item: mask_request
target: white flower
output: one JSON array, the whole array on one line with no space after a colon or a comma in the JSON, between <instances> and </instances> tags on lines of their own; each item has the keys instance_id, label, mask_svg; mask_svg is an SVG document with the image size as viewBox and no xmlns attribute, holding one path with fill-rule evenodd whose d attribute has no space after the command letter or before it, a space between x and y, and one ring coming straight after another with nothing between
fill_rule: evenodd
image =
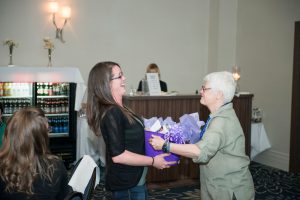
<instances>
[{"instance_id":1,"label":"white flower","mask_svg":"<svg viewBox=\"0 0 300 200\"><path fill-rule=\"evenodd\" d=\"M54 49L54 45L50 38L44 38L43 40L45 44L44 43L44 48L49 50L53 50Z\"/></svg>"},{"instance_id":2,"label":"white flower","mask_svg":"<svg viewBox=\"0 0 300 200\"><path fill-rule=\"evenodd\" d=\"M18 42L17 44L14 40L9 39L4 41L3 42L4 47L6 45L8 45L11 49L13 47L17 47L18 46Z\"/></svg>"}]
</instances>

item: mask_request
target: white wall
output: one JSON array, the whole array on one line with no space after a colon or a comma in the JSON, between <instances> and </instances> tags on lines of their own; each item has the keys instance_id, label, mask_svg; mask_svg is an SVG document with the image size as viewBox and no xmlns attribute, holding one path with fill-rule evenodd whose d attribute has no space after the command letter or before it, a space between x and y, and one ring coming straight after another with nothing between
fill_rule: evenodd
<instances>
[{"instance_id":1,"label":"white wall","mask_svg":"<svg viewBox=\"0 0 300 200\"><path fill-rule=\"evenodd\" d=\"M137 87L139 81L144 75L147 65L153 62L157 63L160 67L163 80L167 82L170 91L175 90L182 92L193 92L200 87L201 81L206 72L207 64L207 49L209 0L190 0L186 1L178 0L153 0L149 1L133 0L89 0L85 1L75 0L69 2L72 8L72 18L64 30L65 44L55 41L55 50L53 54L53 66L71 66L78 67L86 81L90 70L98 61L111 60L120 63L127 78L127 88ZM16 65L27 66L42 66L47 64L47 55L43 45L42 39L47 36L54 38L54 28L51 22L50 16L46 11L46 5L47 1L29 0L20 1L16 0L0 0L0 40L11 38L17 40L20 44L14 54L14 61ZM0 66L7 65L8 61L8 47L0 47Z\"/></svg>"},{"instance_id":2,"label":"white wall","mask_svg":"<svg viewBox=\"0 0 300 200\"><path fill-rule=\"evenodd\" d=\"M291 105L292 83L294 36L294 22L300 20L300 1L296 0L290 0L286 1L282 0L238 0L237 49L237 63L242 69L241 88L250 91L254 93L254 98L253 105L262 108L264 112L264 117L263 121L271 143L273 148L259 155L255 160L281 169L288 170L290 135Z\"/></svg>"},{"instance_id":3,"label":"white wall","mask_svg":"<svg viewBox=\"0 0 300 200\"><path fill-rule=\"evenodd\" d=\"M175 90L184 93L194 92L201 85L202 79L206 73L218 70L230 70L235 63L242 68L242 77L240 83L242 90L255 93L253 104L262 108L265 114L264 121L265 127L272 144L272 149L256 157L257 161L276 167L287 170L289 153L291 88L293 57L293 45L294 21L300 20L300 1L295 0L170 0L64 0L65 4L70 4L72 8L72 17L64 31L66 43L64 45L55 39L55 49L53 55L53 66L73 66L79 68L86 81L88 74L93 65L100 61L112 60L120 63L127 78L127 88L137 87L138 81L143 77L146 66L151 62L155 62L160 66L163 80L167 82L170 91ZM19 66L45 66L47 62L47 53L43 46L43 38L47 36L53 38L55 33L50 16L46 11L46 1L36 0L0 0L0 41L10 38L20 42L20 46L14 50L14 63ZM7 46L0 46L0 66L6 66L8 62L8 50Z\"/></svg>"}]
</instances>

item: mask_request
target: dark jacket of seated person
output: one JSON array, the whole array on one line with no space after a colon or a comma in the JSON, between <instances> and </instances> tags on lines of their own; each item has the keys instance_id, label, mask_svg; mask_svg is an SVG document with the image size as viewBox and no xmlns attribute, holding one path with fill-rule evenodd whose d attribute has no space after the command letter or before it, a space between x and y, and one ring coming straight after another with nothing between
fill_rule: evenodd
<instances>
[{"instance_id":1,"label":"dark jacket of seated person","mask_svg":"<svg viewBox=\"0 0 300 200\"><path fill-rule=\"evenodd\" d=\"M11 200L60 200L66 197L71 188L68 185L68 176L67 171L62 161L57 157L49 153L48 143L49 145L48 130L49 126L48 121L41 109L37 108L24 108L14 113L12 117L8 121L5 131L3 141L3 145L0 151L0 199Z\"/></svg>"},{"instance_id":2,"label":"dark jacket of seated person","mask_svg":"<svg viewBox=\"0 0 300 200\"><path fill-rule=\"evenodd\" d=\"M168 91L166 82L160 80L159 83L160 81L160 85L161 91L166 92ZM142 81L140 81L139 84L137 91L142 91Z\"/></svg>"}]
</instances>

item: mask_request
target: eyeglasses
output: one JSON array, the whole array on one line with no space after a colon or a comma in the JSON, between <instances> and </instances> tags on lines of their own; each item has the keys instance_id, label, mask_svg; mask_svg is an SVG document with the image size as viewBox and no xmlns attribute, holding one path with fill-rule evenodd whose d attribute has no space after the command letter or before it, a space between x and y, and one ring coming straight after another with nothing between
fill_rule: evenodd
<instances>
[{"instance_id":1,"label":"eyeglasses","mask_svg":"<svg viewBox=\"0 0 300 200\"><path fill-rule=\"evenodd\" d=\"M120 72L118 76L114 77L113 76L110 80L120 79L124 76L123 72Z\"/></svg>"},{"instance_id":2,"label":"eyeglasses","mask_svg":"<svg viewBox=\"0 0 300 200\"><path fill-rule=\"evenodd\" d=\"M205 86L201 86L201 90L204 92L207 92L205 91L209 90L213 88L206 88Z\"/></svg>"}]
</instances>

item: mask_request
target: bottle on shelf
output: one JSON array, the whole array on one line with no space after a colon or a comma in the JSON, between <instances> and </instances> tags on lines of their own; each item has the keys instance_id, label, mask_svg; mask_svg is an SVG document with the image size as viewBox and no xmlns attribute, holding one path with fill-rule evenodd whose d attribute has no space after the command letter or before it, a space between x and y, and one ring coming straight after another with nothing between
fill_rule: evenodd
<instances>
[{"instance_id":1,"label":"bottle on shelf","mask_svg":"<svg viewBox=\"0 0 300 200\"><path fill-rule=\"evenodd\" d=\"M22 96L20 83L13 83L13 89L12 96Z\"/></svg>"},{"instance_id":2,"label":"bottle on shelf","mask_svg":"<svg viewBox=\"0 0 300 200\"><path fill-rule=\"evenodd\" d=\"M51 96L53 95L53 83L51 82L50 81L48 91L48 95Z\"/></svg>"},{"instance_id":3,"label":"bottle on shelf","mask_svg":"<svg viewBox=\"0 0 300 200\"><path fill-rule=\"evenodd\" d=\"M4 96L4 91L3 87L5 87L3 85L5 84L1 82L0 83L0 96Z\"/></svg>"},{"instance_id":4,"label":"bottle on shelf","mask_svg":"<svg viewBox=\"0 0 300 200\"><path fill-rule=\"evenodd\" d=\"M49 94L49 90L48 83L44 83L43 86L43 96L48 96Z\"/></svg>"},{"instance_id":5,"label":"bottle on shelf","mask_svg":"<svg viewBox=\"0 0 300 200\"><path fill-rule=\"evenodd\" d=\"M44 99L40 99L40 108L44 110L45 109L44 106L45 106L44 103Z\"/></svg>"},{"instance_id":6,"label":"bottle on shelf","mask_svg":"<svg viewBox=\"0 0 300 200\"><path fill-rule=\"evenodd\" d=\"M4 99L3 104L4 108L3 109L3 114L8 114L8 100Z\"/></svg>"},{"instance_id":7,"label":"bottle on shelf","mask_svg":"<svg viewBox=\"0 0 300 200\"><path fill-rule=\"evenodd\" d=\"M58 133L58 129L57 118L53 118L52 125L53 123L52 129L53 134L54 133Z\"/></svg>"},{"instance_id":8,"label":"bottle on shelf","mask_svg":"<svg viewBox=\"0 0 300 200\"><path fill-rule=\"evenodd\" d=\"M60 92L59 85L58 83L53 83L53 94L57 96L57 95L61 95L58 93Z\"/></svg>"},{"instance_id":9,"label":"bottle on shelf","mask_svg":"<svg viewBox=\"0 0 300 200\"><path fill-rule=\"evenodd\" d=\"M8 82L6 84L5 96L11 96L11 84L12 83Z\"/></svg>"},{"instance_id":10,"label":"bottle on shelf","mask_svg":"<svg viewBox=\"0 0 300 200\"><path fill-rule=\"evenodd\" d=\"M13 112L13 105L12 100L8 100L8 111L7 109L8 113L6 114L12 114Z\"/></svg>"},{"instance_id":11,"label":"bottle on shelf","mask_svg":"<svg viewBox=\"0 0 300 200\"><path fill-rule=\"evenodd\" d=\"M37 83L37 94L38 96L42 96L43 94L43 92L42 83Z\"/></svg>"},{"instance_id":12,"label":"bottle on shelf","mask_svg":"<svg viewBox=\"0 0 300 200\"><path fill-rule=\"evenodd\" d=\"M69 118L65 117L63 119L63 132L68 133L69 131L69 125L68 127L69 123L68 125L68 119Z\"/></svg>"},{"instance_id":13,"label":"bottle on shelf","mask_svg":"<svg viewBox=\"0 0 300 200\"><path fill-rule=\"evenodd\" d=\"M55 114L56 112L55 106L54 103L56 103L52 100L50 103L50 112L51 114Z\"/></svg>"},{"instance_id":14,"label":"bottle on shelf","mask_svg":"<svg viewBox=\"0 0 300 200\"><path fill-rule=\"evenodd\" d=\"M69 112L69 108L68 99L65 99L64 104L66 114L67 113Z\"/></svg>"}]
</instances>

